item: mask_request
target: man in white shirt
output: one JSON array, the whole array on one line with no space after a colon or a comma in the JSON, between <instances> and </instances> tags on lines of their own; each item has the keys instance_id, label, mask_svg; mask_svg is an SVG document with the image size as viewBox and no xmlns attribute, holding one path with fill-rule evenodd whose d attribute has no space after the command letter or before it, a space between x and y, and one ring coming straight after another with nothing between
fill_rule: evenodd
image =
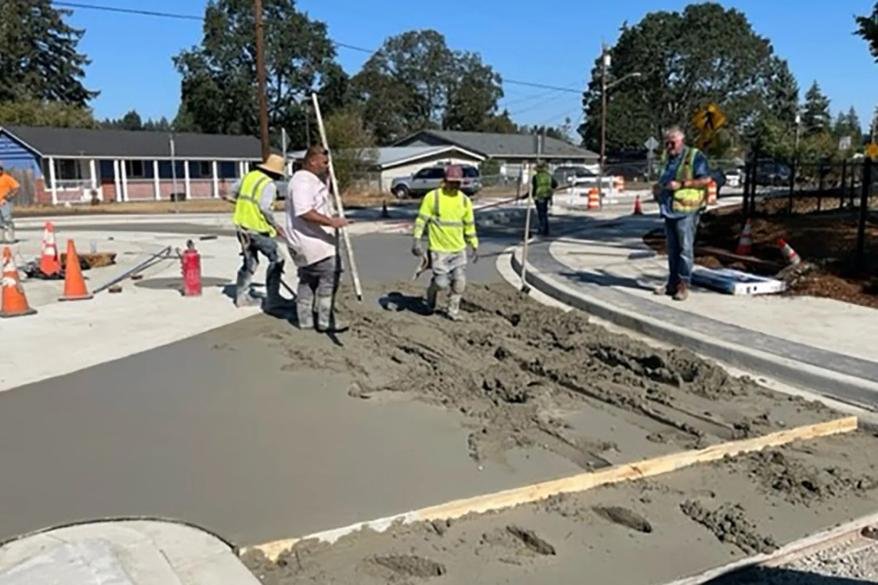
<instances>
[{"instance_id":1,"label":"man in white shirt","mask_svg":"<svg viewBox=\"0 0 878 585\"><path fill-rule=\"evenodd\" d=\"M337 324L333 323L332 306L341 268L337 255L337 238L333 231L345 227L350 222L338 217L333 217L329 201L329 192L325 179L328 169L328 154L321 146L312 146L306 152L302 168L293 175L289 184L286 205L286 222L290 253L298 269L299 284L297 292L297 316L300 329L314 329L314 312L317 314L316 329L321 332L338 330Z\"/></svg>"}]
</instances>

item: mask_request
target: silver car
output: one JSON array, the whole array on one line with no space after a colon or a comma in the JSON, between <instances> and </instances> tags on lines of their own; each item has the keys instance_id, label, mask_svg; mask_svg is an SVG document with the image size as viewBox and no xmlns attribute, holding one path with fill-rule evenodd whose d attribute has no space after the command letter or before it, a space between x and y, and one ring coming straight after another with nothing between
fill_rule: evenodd
<instances>
[{"instance_id":1,"label":"silver car","mask_svg":"<svg viewBox=\"0 0 878 585\"><path fill-rule=\"evenodd\" d=\"M411 176L394 178L391 185L391 192L399 199L404 199L410 197L418 197L440 187L444 178L445 166L434 166L421 169ZM463 171L464 179L461 186L461 190L468 195L473 195L481 189L482 185L478 168L470 165L461 165Z\"/></svg>"}]
</instances>

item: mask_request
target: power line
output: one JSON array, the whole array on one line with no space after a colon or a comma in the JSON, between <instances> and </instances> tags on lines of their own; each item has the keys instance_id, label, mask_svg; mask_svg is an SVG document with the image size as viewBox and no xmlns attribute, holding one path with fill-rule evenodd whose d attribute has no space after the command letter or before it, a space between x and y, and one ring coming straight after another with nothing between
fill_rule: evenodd
<instances>
[{"instance_id":1,"label":"power line","mask_svg":"<svg viewBox=\"0 0 878 585\"><path fill-rule=\"evenodd\" d=\"M185 20L189 20L204 21L203 17L195 15L132 9L101 5L78 3L79 2L54 1L53 4L60 7L75 8L103 11L145 16L147 16Z\"/></svg>"},{"instance_id":2,"label":"power line","mask_svg":"<svg viewBox=\"0 0 878 585\"><path fill-rule=\"evenodd\" d=\"M75 8L124 14L193 21L203 21L205 17L196 15L115 7L100 4L54 0L53 4L58 7L69 8ZM579 94L580 90L534 82L503 78L503 83L548 90ZM335 46L368 54L374 54L376 50L336 41L331 41Z\"/></svg>"}]
</instances>

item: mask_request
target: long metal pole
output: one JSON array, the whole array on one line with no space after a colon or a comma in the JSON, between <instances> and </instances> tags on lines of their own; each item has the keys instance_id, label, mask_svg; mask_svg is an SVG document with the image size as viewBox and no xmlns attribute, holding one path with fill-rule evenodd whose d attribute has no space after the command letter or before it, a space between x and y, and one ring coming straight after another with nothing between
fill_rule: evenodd
<instances>
[{"instance_id":1,"label":"long metal pole","mask_svg":"<svg viewBox=\"0 0 878 585\"><path fill-rule=\"evenodd\" d=\"M527 200L527 205L525 227L523 239L522 260L521 278L522 282L521 291L525 293L529 292L530 288L526 281L527 273L527 268L528 246L530 238L530 230L533 202L533 193L531 188L527 188L528 197ZM520 184L524 180L524 171L521 172ZM522 188L519 184L519 189Z\"/></svg>"},{"instance_id":2,"label":"long metal pole","mask_svg":"<svg viewBox=\"0 0 878 585\"><path fill-rule=\"evenodd\" d=\"M174 213L179 213L177 202L178 198L177 185L176 164L175 141L172 133L169 139L169 146L171 163L172 181L172 197L174 204Z\"/></svg>"},{"instance_id":3,"label":"long metal pole","mask_svg":"<svg viewBox=\"0 0 878 585\"><path fill-rule=\"evenodd\" d=\"M332 155L329 146L321 113L317 94L312 92L312 100L318 125L321 140L323 147L327 153L329 163L330 183L330 189L333 195L335 203L336 211L339 217L345 218L344 210L335 173ZM347 228L341 228L340 230L352 276L355 291L358 301L362 301L363 295L356 263Z\"/></svg>"},{"instance_id":4,"label":"long metal pole","mask_svg":"<svg viewBox=\"0 0 878 585\"><path fill-rule=\"evenodd\" d=\"M257 86L258 98L259 120L262 159L266 160L270 153L267 98L265 61L264 52L264 32L262 0L254 0L255 22Z\"/></svg>"},{"instance_id":5,"label":"long metal pole","mask_svg":"<svg viewBox=\"0 0 878 585\"><path fill-rule=\"evenodd\" d=\"M606 138L606 121L607 99L607 85L606 81L607 71L607 53L606 46L602 44L601 61L601 106L600 155L598 177L598 183L599 203L602 208L604 195L603 190L603 179L605 160Z\"/></svg>"}]
</instances>

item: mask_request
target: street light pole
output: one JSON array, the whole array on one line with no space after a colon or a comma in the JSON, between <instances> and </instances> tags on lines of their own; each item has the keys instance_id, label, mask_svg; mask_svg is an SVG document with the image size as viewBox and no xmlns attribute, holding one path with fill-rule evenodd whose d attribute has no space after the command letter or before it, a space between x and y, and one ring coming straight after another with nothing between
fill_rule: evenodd
<instances>
[{"instance_id":1,"label":"street light pole","mask_svg":"<svg viewBox=\"0 0 878 585\"><path fill-rule=\"evenodd\" d=\"M598 176L598 184L597 186L600 206L603 207L603 177L605 161L606 135L607 86L607 82L606 77L611 58L607 50L607 46L602 43L601 62L601 123L600 152Z\"/></svg>"},{"instance_id":2,"label":"street light pole","mask_svg":"<svg viewBox=\"0 0 878 585\"><path fill-rule=\"evenodd\" d=\"M598 181L598 190L601 207L603 204L603 185L604 169L606 153L606 136L607 98L609 90L630 78L641 77L641 72L633 72L626 75L611 83L607 84L607 71L611 64L611 56L605 44L602 45L601 62L601 119L600 142L600 151Z\"/></svg>"},{"instance_id":3,"label":"street light pole","mask_svg":"<svg viewBox=\"0 0 878 585\"><path fill-rule=\"evenodd\" d=\"M261 0L254 0L255 22L256 59L258 102L261 148L262 159L266 160L270 153L268 121L266 85L266 75L264 49L263 13Z\"/></svg>"}]
</instances>

